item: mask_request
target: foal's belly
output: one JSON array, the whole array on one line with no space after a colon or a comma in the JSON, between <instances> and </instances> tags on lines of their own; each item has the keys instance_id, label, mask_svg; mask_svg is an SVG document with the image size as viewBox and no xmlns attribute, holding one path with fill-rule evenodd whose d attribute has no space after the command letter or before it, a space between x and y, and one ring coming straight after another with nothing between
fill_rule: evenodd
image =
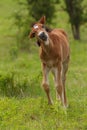
<instances>
[{"instance_id":1,"label":"foal's belly","mask_svg":"<svg viewBox=\"0 0 87 130\"><path fill-rule=\"evenodd\" d=\"M54 64L55 63L51 60L50 60L46 62L47 66L52 67Z\"/></svg>"},{"instance_id":2,"label":"foal's belly","mask_svg":"<svg viewBox=\"0 0 87 130\"><path fill-rule=\"evenodd\" d=\"M43 64L44 63L50 68L56 67L58 63L58 60L53 61L55 60L50 60L46 61L42 60Z\"/></svg>"}]
</instances>

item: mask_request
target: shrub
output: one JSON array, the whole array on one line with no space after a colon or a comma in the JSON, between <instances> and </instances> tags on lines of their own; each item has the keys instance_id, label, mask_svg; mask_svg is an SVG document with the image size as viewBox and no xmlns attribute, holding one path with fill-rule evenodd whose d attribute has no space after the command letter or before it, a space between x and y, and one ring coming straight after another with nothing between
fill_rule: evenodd
<instances>
[{"instance_id":1,"label":"shrub","mask_svg":"<svg viewBox=\"0 0 87 130\"><path fill-rule=\"evenodd\" d=\"M42 94L40 89L42 89L38 86L40 86L40 83L41 73L37 74L36 76L31 79L27 76L29 75L24 76L26 75L20 75L15 71L11 71L7 72L0 72L0 94L3 96L14 97L12 96L19 97L24 97L28 96L31 97L35 97L41 94Z\"/></svg>"}]
</instances>

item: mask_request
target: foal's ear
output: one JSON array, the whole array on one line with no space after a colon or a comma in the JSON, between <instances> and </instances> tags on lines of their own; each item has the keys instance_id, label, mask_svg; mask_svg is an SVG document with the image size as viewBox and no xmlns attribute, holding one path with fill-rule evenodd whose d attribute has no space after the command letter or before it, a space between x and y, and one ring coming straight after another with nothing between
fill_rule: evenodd
<instances>
[{"instance_id":1,"label":"foal's ear","mask_svg":"<svg viewBox=\"0 0 87 130\"><path fill-rule=\"evenodd\" d=\"M39 21L39 23L44 24L45 24L46 19L45 15L44 17L43 15Z\"/></svg>"}]
</instances>

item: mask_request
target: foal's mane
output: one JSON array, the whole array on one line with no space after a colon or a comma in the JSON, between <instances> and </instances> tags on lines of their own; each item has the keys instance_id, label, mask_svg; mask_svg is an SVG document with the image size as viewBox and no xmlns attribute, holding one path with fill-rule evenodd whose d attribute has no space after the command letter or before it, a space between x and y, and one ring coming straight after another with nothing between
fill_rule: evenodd
<instances>
[{"instance_id":1,"label":"foal's mane","mask_svg":"<svg viewBox=\"0 0 87 130\"><path fill-rule=\"evenodd\" d=\"M44 25L44 27L47 32L50 32L54 29L52 29L46 25Z\"/></svg>"}]
</instances>

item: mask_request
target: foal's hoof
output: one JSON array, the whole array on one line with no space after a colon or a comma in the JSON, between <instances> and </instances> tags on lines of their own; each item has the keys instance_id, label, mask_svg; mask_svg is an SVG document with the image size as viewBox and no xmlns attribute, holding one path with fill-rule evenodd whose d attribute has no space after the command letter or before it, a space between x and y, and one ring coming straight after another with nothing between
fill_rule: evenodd
<instances>
[{"instance_id":1,"label":"foal's hoof","mask_svg":"<svg viewBox=\"0 0 87 130\"><path fill-rule=\"evenodd\" d=\"M53 105L53 101L49 101L48 104L49 105Z\"/></svg>"},{"instance_id":2,"label":"foal's hoof","mask_svg":"<svg viewBox=\"0 0 87 130\"><path fill-rule=\"evenodd\" d=\"M65 109L69 107L69 105L67 104L65 104L63 105Z\"/></svg>"}]
</instances>

